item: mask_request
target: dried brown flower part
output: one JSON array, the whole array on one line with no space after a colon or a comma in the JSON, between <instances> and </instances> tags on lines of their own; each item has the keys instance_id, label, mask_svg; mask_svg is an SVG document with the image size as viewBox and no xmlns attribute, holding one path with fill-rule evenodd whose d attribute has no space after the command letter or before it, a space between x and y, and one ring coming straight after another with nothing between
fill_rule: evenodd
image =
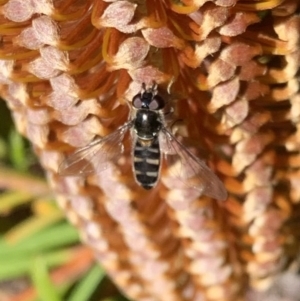
<instances>
[{"instance_id":1,"label":"dried brown flower part","mask_svg":"<svg viewBox=\"0 0 300 301\"><path fill-rule=\"evenodd\" d=\"M1 93L11 109L18 130L30 139L47 173L49 181L58 195L58 202L71 222L78 227L84 242L93 248L97 257L115 283L133 300L242 300L255 298L246 290L264 290L271 286L275 277L290 266L299 253L296 219L298 215L299 189L299 50L300 6L297 0L242 1L234 0L131 1L73 0L60 1L22 0L10 0L1 2L1 50L0 73ZM198 150L224 182L230 195L227 201L221 204L177 185L166 169L156 189L146 193L132 179L130 151L125 152L119 162L108 162L108 168L100 174L89 177L62 177L56 172L65 155L91 142L97 135L106 136L127 120L128 112L127 104L140 89L142 83L157 83L162 94L175 110L174 120L183 120L175 124L174 130L185 137L184 142L190 147Z\"/></svg>"}]
</instances>

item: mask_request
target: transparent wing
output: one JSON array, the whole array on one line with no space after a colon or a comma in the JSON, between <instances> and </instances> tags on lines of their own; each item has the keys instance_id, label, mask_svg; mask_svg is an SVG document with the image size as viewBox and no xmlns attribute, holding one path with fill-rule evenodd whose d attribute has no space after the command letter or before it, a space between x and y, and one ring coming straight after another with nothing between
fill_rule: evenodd
<instances>
[{"instance_id":1,"label":"transparent wing","mask_svg":"<svg viewBox=\"0 0 300 301\"><path fill-rule=\"evenodd\" d=\"M132 126L133 124L132 122L128 122L118 129L112 133L102 138L97 139L92 142L88 145L84 147L79 149L75 152L70 155L63 161L59 167L58 173L63 176L78 175L86 175L94 173L98 173L106 169L108 165L107 163L117 158L122 154L123 150L123 140L125 135Z\"/></svg>"},{"instance_id":2,"label":"transparent wing","mask_svg":"<svg viewBox=\"0 0 300 301\"><path fill-rule=\"evenodd\" d=\"M201 192L201 194L220 200L225 200L227 197L227 192L223 184L219 179L207 165L193 154L167 129L162 128L161 146L165 161L172 179L177 181L173 183L177 187L181 186L195 189Z\"/></svg>"}]
</instances>

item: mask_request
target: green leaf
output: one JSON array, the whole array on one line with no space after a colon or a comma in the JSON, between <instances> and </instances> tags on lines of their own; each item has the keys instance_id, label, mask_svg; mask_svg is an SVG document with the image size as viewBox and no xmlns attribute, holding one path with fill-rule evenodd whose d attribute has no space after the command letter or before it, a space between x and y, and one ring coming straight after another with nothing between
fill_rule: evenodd
<instances>
[{"instance_id":1,"label":"green leaf","mask_svg":"<svg viewBox=\"0 0 300 301\"><path fill-rule=\"evenodd\" d=\"M24 138L14 129L10 131L9 136L9 149L10 147L9 157L14 168L15 168L21 171L25 171L27 170L29 165L28 162L28 156L25 154L27 153Z\"/></svg>"},{"instance_id":2,"label":"green leaf","mask_svg":"<svg viewBox=\"0 0 300 301\"><path fill-rule=\"evenodd\" d=\"M32 260L31 262L32 256L26 255L28 256L16 256L9 258L4 258L6 259L1 258L0 263L1 268L0 269L0 280L8 280L29 274L32 268ZM44 259L49 264L47 265L53 267L61 265L67 262L71 256L72 250L61 250L59 251L51 252L44 255Z\"/></svg>"},{"instance_id":3,"label":"green leaf","mask_svg":"<svg viewBox=\"0 0 300 301\"><path fill-rule=\"evenodd\" d=\"M22 204L23 204L31 202L33 197L32 194L27 193L19 191L11 191L7 192L1 193L0 198L0 214L6 214L11 211L16 207Z\"/></svg>"},{"instance_id":4,"label":"green leaf","mask_svg":"<svg viewBox=\"0 0 300 301\"><path fill-rule=\"evenodd\" d=\"M8 148L6 142L5 143L4 139L0 138L0 159L5 159L8 153L8 149L6 148Z\"/></svg>"},{"instance_id":5,"label":"green leaf","mask_svg":"<svg viewBox=\"0 0 300 301\"><path fill-rule=\"evenodd\" d=\"M24 256L28 256L38 252L48 251L52 249L56 249L62 247L66 247L67 245L74 244L79 242L79 236L77 230L72 226L66 222L62 222L52 226L41 231L21 242L16 244L10 244L4 239L0 240L0 268L1 266L1 261L5 261L8 257L9 258Z\"/></svg>"},{"instance_id":6,"label":"green leaf","mask_svg":"<svg viewBox=\"0 0 300 301\"><path fill-rule=\"evenodd\" d=\"M15 226L9 231L5 235L7 240L12 242L16 242L24 240L28 237L29 237L36 233L41 231L42 229L50 226L54 224L58 221L63 219L63 215L61 211L57 210L56 212L52 212L46 215L42 215L38 216L34 215L19 223L19 224Z\"/></svg>"},{"instance_id":7,"label":"green leaf","mask_svg":"<svg viewBox=\"0 0 300 301\"><path fill-rule=\"evenodd\" d=\"M78 233L75 228L70 225L66 222L64 222L35 234L35 235L20 243L12 245L8 244L3 238L0 241L0 280L26 275L30 269L29 259L37 253L48 252L46 257L51 265L57 265L62 264L68 260L70 251L62 251L49 253L49 250L65 247L71 244L75 244L79 242L79 238Z\"/></svg>"},{"instance_id":8,"label":"green leaf","mask_svg":"<svg viewBox=\"0 0 300 301\"><path fill-rule=\"evenodd\" d=\"M45 260L40 256L36 256L38 257L35 257L32 263L32 270L31 268L32 273L31 274L32 280L37 291L39 298L44 301L62 301L61 297L59 296L58 292L52 282L49 275L47 265Z\"/></svg>"},{"instance_id":9,"label":"green leaf","mask_svg":"<svg viewBox=\"0 0 300 301\"><path fill-rule=\"evenodd\" d=\"M78 285L76 286L71 295L68 299L68 301L77 301L90 300L90 298L93 293L104 277L105 276L105 272L101 269L99 265L95 265Z\"/></svg>"}]
</instances>

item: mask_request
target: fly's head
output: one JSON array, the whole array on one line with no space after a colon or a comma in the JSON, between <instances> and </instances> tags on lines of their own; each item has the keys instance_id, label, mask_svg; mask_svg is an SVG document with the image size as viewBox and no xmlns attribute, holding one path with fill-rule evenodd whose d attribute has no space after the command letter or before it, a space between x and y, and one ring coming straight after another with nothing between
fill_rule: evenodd
<instances>
[{"instance_id":1,"label":"fly's head","mask_svg":"<svg viewBox=\"0 0 300 301\"><path fill-rule=\"evenodd\" d=\"M133 108L137 110L145 110L158 111L163 110L166 104L164 99L162 97L157 94L157 85L155 84L150 88L146 89L145 84L143 84L142 89L142 91L133 97L132 104Z\"/></svg>"}]
</instances>

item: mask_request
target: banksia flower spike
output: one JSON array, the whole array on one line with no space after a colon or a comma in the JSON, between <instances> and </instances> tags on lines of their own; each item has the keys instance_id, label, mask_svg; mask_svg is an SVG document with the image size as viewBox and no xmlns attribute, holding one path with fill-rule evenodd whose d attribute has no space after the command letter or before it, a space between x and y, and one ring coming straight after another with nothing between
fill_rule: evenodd
<instances>
[{"instance_id":1,"label":"banksia flower spike","mask_svg":"<svg viewBox=\"0 0 300 301\"><path fill-rule=\"evenodd\" d=\"M244 1L232 0L135 1L69 0L65 1L10 0L1 2L1 49L0 74L1 94L10 107L18 130L31 141L62 209L81 234L82 240L95 251L95 255L108 274L123 292L133 300L245 300L250 290L261 291L268 289L283 270L291 267L299 252L297 229L294 222L298 215L299 189L299 60L300 4L295 0ZM143 83L149 86L156 83L161 94L174 110L172 130L182 136L185 144L205 160L224 183L229 193L228 199L222 203L189 190L176 182L167 168L163 168L161 180L153 190L145 191L135 183L131 169L130 147L126 148L119 162L107 162L108 167L102 173L86 177L63 177L57 173L63 158L79 148L87 145L97 136L105 137L127 121L129 110L127 105L140 90Z\"/></svg>"}]
</instances>

